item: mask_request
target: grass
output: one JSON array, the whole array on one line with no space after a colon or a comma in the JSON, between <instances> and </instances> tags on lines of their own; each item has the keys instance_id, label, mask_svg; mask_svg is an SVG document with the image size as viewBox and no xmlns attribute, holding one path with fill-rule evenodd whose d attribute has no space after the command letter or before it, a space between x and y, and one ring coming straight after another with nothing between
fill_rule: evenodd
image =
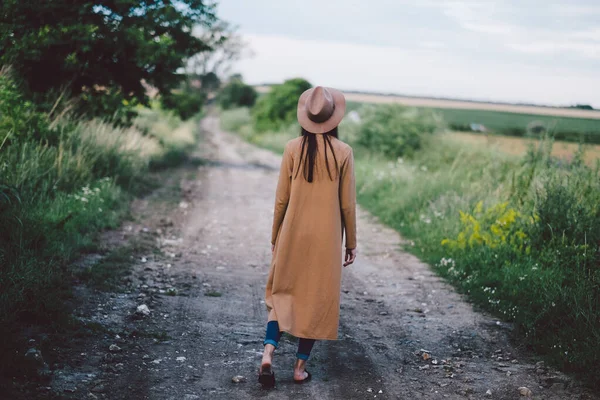
<instances>
[{"instance_id":1,"label":"grass","mask_svg":"<svg viewBox=\"0 0 600 400\"><path fill-rule=\"evenodd\" d=\"M459 132L453 132L451 137L461 142L474 146L484 147L510 154L518 156L522 156L526 154L531 145L539 146L541 140L535 139L511 137L498 135L487 135L479 133ZM575 157L580 149L580 145L575 143L556 141L553 146L551 156L568 161L572 161ZM584 145L584 160L588 165L593 167L600 158L600 145L592 145Z\"/></svg>"},{"instance_id":2,"label":"grass","mask_svg":"<svg viewBox=\"0 0 600 400\"><path fill-rule=\"evenodd\" d=\"M577 372L597 386L597 377L586 373L600 355L597 344L600 339L599 304L600 283L598 241L598 203L600 199L598 172L580 166L569 171L547 163L541 157L529 163L501 154L474 149L463 149L450 158L444 169L424 153L410 163L358 162L359 202L383 221L414 241L414 246L410 250L426 261L474 302L500 317L514 323L526 343L556 365L567 371ZM444 148L435 148L437 154L443 154Z\"/></svg>"},{"instance_id":3,"label":"grass","mask_svg":"<svg viewBox=\"0 0 600 400\"><path fill-rule=\"evenodd\" d=\"M149 187L147 175L150 168L162 168L175 165L185 158L196 142L195 121L183 121L159 109L143 109L131 127L117 127L110 123L97 120L75 120L67 118L51 121L31 106L6 112L0 103L0 236L0 337L0 360L10 353L20 326L42 324L59 325L69 319L65 305L75 278L84 279L93 286L103 289L113 289L127 272L131 247L117 250L89 269L82 271L71 271L70 264L84 253L98 251L95 241L98 233L106 229L116 228L127 215L130 199ZM0 95L20 101L14 87L7 85L7 76L0 76ZM46 135L42 140L36 135L41 130ZM36 127L29 127L29 121L36 121ZM14 132L15 125L23 132Z\"/></svg>"},{"instance_id":4,"label":"grass","mask_svg":"<svg viewBox=\"0 0 600 400\"><path fill-rule=\"evenodd\" d=\"M410 156L390 157L360 145L364 130L361 125L345 122L340 129L341 138L355 146L357 193L360 204L415 244L406 248L428 263L473 302L500 318L514 323L518 340L564 371L576 373L594 387L600 386L594 367L600 357L600 269L600 170L585 165L582 152L577 152L569 162L552 157L556 143L547 139L527 149L524 154L513 155L489 146L479 146L449 133L424 134L420 145ZM252 127L237 121L238 131L253 143L281 152L286 141L293 136L295 131L254 133ZM381 122L379 135L386 135L396 128ZM223 126L227 126L228 113L222 113Z\"/></svg>"},{"instance_id":5,"label":"grass","mask_svg":"<svg viewBox=\"0 0 600 400\"><path fill-rule=\"evenodd\" d=\"M478 110L446 109L434 108L434 110L440 113L449 125L468 125L471 123L479 123L484 125L489 129L499 132L506 132L514 128L526 129L528 124L534 121L539 121L552 128L551 131L562 132L571 132L576 134L587 133L596 135L600 135L600 120L596 119L592 119L548 116L544 115L522 114L496 111Z\"/></svg>"}]
</instances>

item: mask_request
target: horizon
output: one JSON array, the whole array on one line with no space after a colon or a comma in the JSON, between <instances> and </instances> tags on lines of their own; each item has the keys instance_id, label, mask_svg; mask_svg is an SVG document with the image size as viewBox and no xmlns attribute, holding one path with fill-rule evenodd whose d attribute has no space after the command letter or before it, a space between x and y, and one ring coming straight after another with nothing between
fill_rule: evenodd
<instances>
[{"instance_id":1,"label":"horizon","mask_svg":"<svg viewBox=\"0 0 600 400\"><path fill-rule=\"evenodd\" d=\"M436 96L429 96L417 95L394 92L387 92L368 90L357 90L349 88L336 88L344 93L362 94L382 96L423 99L442 100L466 102L496 104L531 106L547 108L578 108L575 106L581 106L585 104L561 105L551 105L540 103L517 102L482 100L456 97ZM283 82L266 82L253 84L249 84L255 88L272 86L282 84ZM600 108L594 108L588 111L600 111ZM291 77L288 79L301 78L303 77Z\"/></svg>"},{"instance_id":2,"label":"horizon","mask_svg":"<svg viewBox=\"0 0 600 400\"><path fill-rule=\"evenodd\" d=\"M355 1L332 0L325 4L311 0L298 4L287 4L283 9L273 0L258 0L250 4L237 0L219 3L218 14L225 20L237 26L255 56L238 61L234 71L241 73L249 84L257 85L301 76L315 85L336 87L342 90L393 94L415 97L454 99L468 101L567 107L584 104L600 109L600 79L595 71L600 70L600 8L594 1L580 0L575 2L505 1L438 1L428 0L415 4L402 0L393 2L384 0L369 5Z\"/></svg>"}]
</instances>

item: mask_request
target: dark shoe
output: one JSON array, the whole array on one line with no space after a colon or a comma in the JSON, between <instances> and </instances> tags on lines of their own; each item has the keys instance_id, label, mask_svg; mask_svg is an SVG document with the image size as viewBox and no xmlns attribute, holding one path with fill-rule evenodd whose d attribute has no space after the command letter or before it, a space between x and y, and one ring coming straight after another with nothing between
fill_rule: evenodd
<instances>
[{"instance_id":1,"label":"dark shoe","mask_svg":"<svg viewBox=\"0 0 600 400\"><path fill-rule=\"evenodd\" d=\"M269 389L274 387L275 385L275 374L270 365L265 365L263 366L262 366L259 372L258 381L262 386L265 389Z\"/></svg>"},{"instance_id":2,"label":"dark shoe","mask_svg":"<svg viewBox=\"0 0 600 400\"><path fill-rule=\"evenodd\" d=\"M295 380L294 378L294 383L297 384L301 384L306 383L310 381L312 376L310 372L307 370L304 371L307 373L307 377L301 380Z\"/></svg>"}]
</instances>

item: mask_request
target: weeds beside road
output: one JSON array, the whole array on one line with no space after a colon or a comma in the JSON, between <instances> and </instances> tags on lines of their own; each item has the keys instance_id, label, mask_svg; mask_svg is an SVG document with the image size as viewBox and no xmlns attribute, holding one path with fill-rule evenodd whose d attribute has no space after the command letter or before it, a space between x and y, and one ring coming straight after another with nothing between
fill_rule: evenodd
<instances>
[{"instance_id":1,"label":"weeds beside road","mask_svg":"<svg viewBox=\"0 0 600 400\"><path fill-rule=\"evenodd\" d=\"M23 325L48 324L58 326L70 318L64 307L74 280L86 278L70 270L69 264L83 253L97 251L96 236L103 230L117 227L128 214L129 204L134 194L147 191L154 183L147 179L148 171L182 161L196 142L196 121L183 121L158 109L141 109L132 127L117 127L107 122L62 118L53 119L47 114L38 112L31 103L23 99L8 75L1 75L0 80L0 94L5 101L0 102L0 263L0 335L3 339L0 345L0 353L3 367L15 368L11 361L20 345L19 331Z\"/></svg>"}]
</instances>

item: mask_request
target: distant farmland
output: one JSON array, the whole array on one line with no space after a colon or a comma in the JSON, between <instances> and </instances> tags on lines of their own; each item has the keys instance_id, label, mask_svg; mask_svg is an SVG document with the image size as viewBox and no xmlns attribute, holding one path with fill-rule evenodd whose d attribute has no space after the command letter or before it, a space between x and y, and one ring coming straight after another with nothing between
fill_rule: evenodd
<instances>
[{"instance_id":1,"label":"distant farmland","mask_svg":"<svg viewBox=\"0 0 600 400\"><path fill-rule=\"evenodd\" d=\"M509 137L497 135L486 135L478 133L462 132L453 132L451 135L455 140L474 145L494 148L502 152L519 156L524 155L527 151L530 145L538 146L540 144L539 140L525 138ZM561 159L572 160L579 148L579 144L575 143L561 142L555 142L552 148L551 155ZM583 159L589 166L594 166L597 160L600 160L600 145L586 145Z\"/></svg>"},{"instance_id":2,"label":"distant farmland","mask_svg":"<svg viewBox=\"0 0 600 400\"><path fill-rule=\"evenodd\" d=\"M524 136L528 124L536 121L544 124L551 133L555 133L557 139L573 141L577 141L582 134L593 140L595 135L598 139L590 141L596 143L600 143L600 119L579 118L544 115L526 114L481 110L451 109L433 108L441 114L448 125L455 130L468 130L469 123L475 123L482 124L491 131L513 136Z\"/></svg>"},{"instance_id":3,"label":"distant farmland","mask_svg":"<svg viewBox=\"0 0 600 400\"><path fill-rule=\"evenodd\" d=\"M491 132L511 136L525 136L530 123L535 122L543 124L557 140L573 141L577 142L582 140L588 143L600 144L600 111L566 108L475 102L452 100L366 94L348 93L346 97L351 109L356 108L357 103L372 103L376 104L395 103L413 107L430 108L441 114L450 128L457 131L469 131L469 125L473 123L482 125Z\"/></svg>"},{"instance_id":4,"label":"distant farmland","mask_svg":"<svg viewBox=\"0 0 600 400\"><path fill-rule=\"evenodd\" d=\"M512 114L544 115L549 116L560 117L581 118L595 120L600 124L600 111L596 110L586 110L574 108L548 107L542 106L484 102L416 97L406 96L353 93L345 93L346 100L363 103L397 103L413 107L423 107L441 109L490 111Z\"/></svg>"},{"instance_id":5,"label":"distant farmland","mask_svg":"<svg viewBox=\"0 0 600 400\"><path fill-rule=\"evenodd\" d=\"M347 109L357 109L360 103L371 103L375 104L396 103L412 107L428 108L433 109L442 115L450 129L458 131L468 131L470 123L481 124L490 132L510 136L525 136L527 132L527 126L533 122L538 122L546 126L548 130L558 140L593 143L600 144L600 111L571 108L549 107L540 106L455 100L389 95L346 92L346 98L349 104ZM269 86L258 86L257 90L262 93L269 92Z\"/></svg>"}]
</instances>

